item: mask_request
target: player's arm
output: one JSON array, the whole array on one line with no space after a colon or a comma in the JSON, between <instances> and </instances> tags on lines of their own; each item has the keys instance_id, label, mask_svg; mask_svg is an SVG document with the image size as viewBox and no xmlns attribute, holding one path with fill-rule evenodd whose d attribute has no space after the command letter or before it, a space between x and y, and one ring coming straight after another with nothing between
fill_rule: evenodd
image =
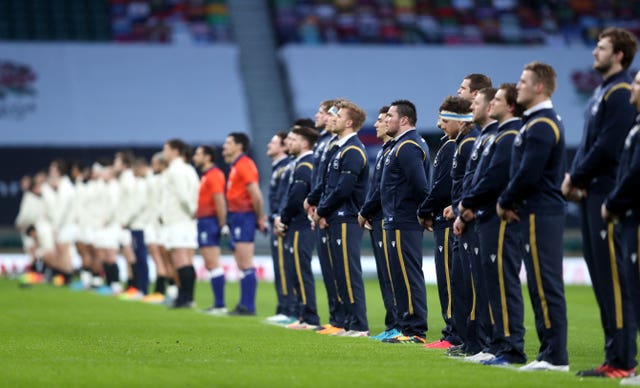
<instances>
[{"instance_id":1,"label":"player's arm","mask_svg":"<svg viewBox=\"0 0 640 388\"><path fill-rule=\"evenodd\" d=\"M367 162L365 157L361 150L356 148L351 148L343 151L342 159L341 172L335 189L323 198L318 206L316 212L319 217L327 217L338 209L349 197L355 188L357 182L358 176L366 166Z\"/></svg>"},{"instance_id":2,"label":"player's arm","mask_svg":"<svg viewBox=\"0 0 640 388\"><path fill-rule=\"evenodd\" d=\"M246 187L251 199L252 208L258 220L262 220L264 216L263 211L263 199L261 191L257 182L250 182Z\"/></svg>"},{"instance_id":3,"label":"player's arm","mask_svg":"<svg viewBox=\"0 0 640 388\"><path fill-rule=\"evenodd\" d=\"M442 209L451 204L451 183L452 185L451 171L453 160L453 154L455 150L455 143L449 140L443 147L439 153L438 158L439 163L438 175L434 177L434 181L428 196L422 202L418 209L418 216L422 218L433 218L434 212L438 209Z\"/></svg>"},{"instance_id":4,"label":"player's arm","mask_svg":"<svg viewBox=\"0 0 640 388\"><path fill-rule=\"evenodd\" d=\"M507 186L509 179L509 171L512 145L515 134L510 134L508 138L502 137L496 141L495 149L487 168L481 172L481 176L478 182L465 196L461 201L461 205L465 208L476 210L479 207L488 203L495 204L495 200L501 192Z\"/></svg>"},{"instance_id":5,"label":"player's arm","mask_svg":"<svg viewBox=\"0 0 640 388\"><path fill-rule=\"evenodd\" d=\"M309 163L299 165L294 172L293 181L292 185L288 191L283 207L280 211L281 221L284 225L288 225L292 219L300 213L301 209L301 205L309 191L312 172L312 167Z\"/></svg>"},{"instance_id":6,"label":"player's arm","mask_svg":"<svg viewBox=\"0 0 640 388\"><path fill-rule=\"evenodd\" d=\"M635 148L634 152L631 156L631 167L628 169L624 169L623 174L614 188L605 201L606 208L612 213L616 215L623 215L626 210L634 207L634 202L638 203L638 192L640 192L640 143Z\"/></svg>"},{"instance_id":7,"label":"player's arm","mask_svg":"<svg viewBox=\"0 0 640 388\"><path fill-rule=\"evenodd\" d=\"M636 115L635 107L629 103L630 94L630 90L624 87L622 87L613 91L608 98L605 97L606 110L602 122L602 127L598 130L595 141L588 151L584 150L583 158L578 162L577 158L573 166L570 174L571 184L576 187L581 188L586 188L595 176L616 162L618 154Z\"/></svg>"},{"instance_id":8,"label":"player's arm","mask_svg":"<svg viewBox=\"0 0 640 388\"><path fill-rule=\"evenodd\" d=\"M517 204L521 202L529 193L535 191L541 179L550 154L556 143L557 136L551 127L543 121L534 125L527 130L527 139L523 146L524 147L522 159L515 173L511 178L507 186L498 199L498 202L503 209L514 210Z\"/></svg>"},{"instance_id":9,"label":"player's arm","mask_svg":"<svg viewBox=\"0 0 640 388\"><path fill-rule=\"evenodd\" d=\"M427 174L425 170L424 162L427 156L422 148L412 143L408 143L400 148L396 148L396 157L400 165L405 176L408 185L407 189L409 193L413 193L414 197L418 199L419 203L423 202L429 195L429 184Z\"/></svg>"}]
</instances>

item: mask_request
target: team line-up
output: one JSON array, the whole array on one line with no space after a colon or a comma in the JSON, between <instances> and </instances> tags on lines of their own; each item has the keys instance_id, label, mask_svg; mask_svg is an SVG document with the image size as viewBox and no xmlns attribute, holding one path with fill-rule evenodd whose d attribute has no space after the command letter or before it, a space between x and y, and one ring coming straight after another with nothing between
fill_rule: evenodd
<instances>
[{"instance_id":1,"label":"team line-up","mask_svg":"<svg viewBox=\"0 0 640 388\"><path fill-rule=\"evenodd\" d=\"M637 260L640 229L640 115L640 73L633 77L627 72L637 50L636 38L625 29L609 28L603 31L594 50L594 67L604 78L587 105L583 139L571 166L567 165L564 126L551 101L557 75L550 65L536 61L526 64L517 83L506 83L494 88L488 76L472 72L462 80L456 96L446 97L440 106L437 126L445 133L433 159L423 138L416 132L417 108L409 100L397 100L381 108L375 124L376 135L384 144L370 167L366 150L357 133L365 121L365 112L353 102L339 98L321 102L314 121L300 118L288 131L275 134L267 146L267 155L273 160L268 199L269 214L264 213L257 166L247 154L250 139L243 133L229 133L221 152L230 169L227 177L214 162L214 149L199 145L192 155L183 140L169 139L149 163L126 152L118 152L112 162L95 163L86 174L75 168L69 175L63 160L52 161L48 174L40 173L25 182L26 190L16 224L23 233L26 248L36 263L43 262L57 284L71 282L71 248L73 244L83 261L78 287L154 303L169 300L172 308L194 307L194 250L199 248L209 275L214 302L205 312L215 315L255 315L256 275L253 260L255 231L269 232L277 297L276 314L266 320L296 330L314 330L320 334L349 337L367 337L387 343L414 343L445 351L449 356L487 365L515 366L524 371L570 371L567 344L567 318L562 271L562 239L567 200L578 203L582 219L583 248L605 335L605 360L600 367L577 372L582 377L625 378L624 383L636 384L636 334L640 313L640 268ZM385 331L370 337L360 259L360 242L365 232L370 233L385 313ZM434 234L437 283L444 326L440 340L427 343L427 304L422 259L424 229ZM227 235L241 275L239 303L228 312L225 303L225 275L220 263L220 239ZM524 304L519 275L523 262L540 346L538 354L531 361L524 352ZM316 247L329 304L328 318L323 325L317 311L311 258ZM154 291L148 295L147 253L152 257L158 270ZM128 285L123 289L116 260L119 251L127 259ZM41 281L42 275L33 272L24 278L26 284Z\"/></svg>"}]
</instances>

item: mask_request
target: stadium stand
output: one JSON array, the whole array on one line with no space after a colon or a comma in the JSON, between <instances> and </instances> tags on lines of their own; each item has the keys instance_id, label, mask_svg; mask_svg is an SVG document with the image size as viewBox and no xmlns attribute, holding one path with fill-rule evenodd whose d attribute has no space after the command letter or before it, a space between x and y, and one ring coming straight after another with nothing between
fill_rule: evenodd
<instances>
[{"instance_id":1,"label":"stadium stand","mask_svg":"<svg viewBox=\"0 0 640 388\"><path fill-rule=\"evenodd\" d=\"M103 1L89 0L0 0L0 40L13 41L101 41L169 43L190 42L203 43L228 42L232 40L230 24L226 0L107 0Z\"/></svg>"},{"instance_id":2,"label":"stadium stand","mask_svg":"<svg viewBox=\"0 0 640 388\"><path fill-rule=\"evenodd\" d=\"M584 42L590 44L594 42L598 32L604 25L618 25L626 28L638 35L640 31L640 2L622 2L565 0L551 1L482 0L272 0L274 18L278 37L281 44L292 43L314 44L325 43L420 44L426 43L447 44L550 44Z\"/></svg>"}]
</instances>

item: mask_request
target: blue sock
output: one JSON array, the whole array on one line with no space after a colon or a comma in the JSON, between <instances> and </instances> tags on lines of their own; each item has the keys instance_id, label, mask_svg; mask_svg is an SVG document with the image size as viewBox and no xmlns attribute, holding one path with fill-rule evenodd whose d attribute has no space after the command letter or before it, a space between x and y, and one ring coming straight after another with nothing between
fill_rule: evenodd
<instances>
[{"instance_id":1,"label":"blue sock","mask_svg":"<svg viewBox=\"0 0 640 388\"><path fill-rule=\"evenodd\" d=\"M249 268L251 269L244 270L242 279L240 280L241 290L240 304L245 307L251 312L255 312L255 300L257 285L257 280L255 272L255 268Z\"/></svg>"},{"instance_id":2,"label":"blue sock","mask_svg":"<svg viewBox=\"0 0 640 388\"><path fill-rule=\"evenodd\" d=\"M210 278L210 282L214 298L214 307L218 308L225 307L224 295L225 281L225 277L224 272L222 268L217 268L209 272Z\"/></svg>"}]
</instances>

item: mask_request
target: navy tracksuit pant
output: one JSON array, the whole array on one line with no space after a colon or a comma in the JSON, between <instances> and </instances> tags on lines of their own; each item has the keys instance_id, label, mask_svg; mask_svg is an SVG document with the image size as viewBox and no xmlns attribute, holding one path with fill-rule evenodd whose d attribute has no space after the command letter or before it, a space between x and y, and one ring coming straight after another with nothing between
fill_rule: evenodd
<instances>
[{"instance_id":1,"label":"navy tracksuit pant","mask_svg":"<svg viewBox=\"0 0 640 388\"><path fill-rule=\"evenodd\" d=\"M489 309L486 285L482 264L479 253L480 248L477 234L475 228L475 221L467 223L464 233L459 238L461 254L465 255L466 260L470 266L472 298L471 309L467 318L467 337L463 348L468 352L474 354L479 352L487 348L488 343L491 331L491 324L489 314Z\"/></svg>"},{"instance_id":2,"label":"navy tracksuit pant","mask_svg":"<svg viewBox=\"0 0 640 388\"><path fill-rule=\"evenodd\" d=\"M406 336L418 336L424 338L428 329L425 279L422 267L422 254L423 230L384 229L385 237L387 244L387 254L389 259L398 316L398 329Z\"/></svg>"},{"instance_id":3,"label":"navy tracksuit pant","mask_svg":"<svg viewBox=\"0 0 640 388\"><path fill-rule=\"evenodd\" d=\"M318 316L315 293L315 283L311 267L311 263L315 237L307 222L298 227L291 225L285 236L286 237L288 249L286 262L291 263L288 267L293 276L293 286L297 299L296 304L297 316L300 321L313 325L319 325L320 321Z\"/></svg>"},{"instance_id":4,"label":"navy tracksuit pant","mask_svg":"<svg viewBox=\"0 0 640 388\"><path fill-rule=\"evenodd\" d=\"M482 219L478 219L476 226L480 244L480 256L483 267L490 309L490 316L493 322L488 351L497 356L501 356L511 363L525 363L527 359L524 350L524 307L521 284L519 275L524 257L524 251L520 234L516 225L506 223L494 214Z\"/></svg>"},{"instance_id":5,"label":"navy tracksuit pant","mask_svg":"<svg viewBox=\"0 0 640 388\"><path fill-rule=\"evenodd\" d=\"M297 312L295 304L295 297L291 280L287 275L286 270L285 255L286 249L284 239L285 238L274 235L271 229L271 254L273 262L274 274L274 280L277 298L276 314L281 314L293 317L297 316Z\"/></svg>"},{"instance_id":6,"label":"navy tracksuit pant","mask_svg":"<svg viewBox=\"0 0 640 388\"><path fill-rule=\"evenodd\" d=\"M638 257L640 253L640 215L634 217L625 219L619 224L622 230L622 234L625 265L631 292L636 323L636 328L640 328L640 261Z\"/></svg>"},{"instance_id":7,"label":"navy tracksuit pant","mask_svg":"<svg viewBox=\"0 0 640 388\"><path fill-rule=\"evenodd\" d=\"M397 327L397 312L395 304L395 299L390 270L390 264L387 256L386 247L387 242L385 241L383 233L382 220L374 220L372 223L373 230L370 231L373 251L376 264L377 274L384 307L385 307L385 330L390 330Z\"/></svg>"},{"instance_id":8,"label":"navy tracksuit pant","mask_svg":"<svg viewBox=\"0 0 640 388\"><path fill-rule=\"evenodd\" d=\"M133 267L134 275L136 283L135 285L137 289L145 295L148 293L149 279L149 271L147 258L148 254L147 248L144 239L144 234L142 230L131 230L132 242L132 248L136 257L136 261Z\"/></svg>"},{"instance_id":9,"label":"navy tracksuit pant","mask_svg":"<svg viewBox=\"0 0 640 388\"><path fill-rule=\"evenodd\" d=\"M524 242L525 252L524 262L526 267L528 288L535 317L535 323L540 345L536 360L548 362L555 365L568 365L567 344L567 327L566 304L564 292L563 271L563 234L565 214L520 214L520 220L517 224Z\"/></svg>"},{"instance_id":10,"label":"navy tracksuit pant","mask_svg":"<svg viewBox=\"0 0 640 388\"><path fill-rule=\"evenodd\" d=\"M453 249L454 237L451 226L434 229L435 248L434 255L438 292L442 316L446 326L442 330L442 335L441 339L449 342L454 345L462 344L462 340L458 334L453 323L452 276Z\"/></svg>"},{"instance_id":11,"label":"navy tracksuit pant","mask_svg":"<svg viewBox=\"0 0 640 388\"><path fill-rule=\"evenodd\" d=\"M344 314L343 323L336 325L347 330L368 331L368 323L366 313L366 304L360 257L360 248L363 232L357 222L340 222L334 220L329 222L329 234L330 258L333 265L333 274L337 285L338 293L344 307Z\"/></svg>"},{"instance_id":12,"label":"navy tracksuit pant","mask_svg":"<svg viewBox=\"0 0 640 388\"><path fill-rule=\"evenodd\" d=\"M344 307L340 299L333 271L333 263L330 255L329 246L329 234L328 229L322 230L316 226L315 233L316 236L317 250L323 280L327 294L329 317L329 324L336 327L342 327L344 320Z\"/></svg>"},{"instance_id":13,"label":"navy tracksuit pant","mask_svg":"<svg viewBox=\"0 0 640 388\"><path fill-rule=\"evenodd\" d=\"M467 324L467 318L469 317L473 300L473 295L470 268L466 254L463 254L459 237L454 235L452 247L451 280L452 318L452 324L455 331L461 339L463 344L467 342L468 335Z\"/></svg>"},{"instance_id":14,"label":"navy tracksuit pant","mask_svg":"<svg viewBox=\"0 0 640 388\"><path fill-rule=\"evenodd\" d=\"M580 208L582 219L582 233L584 257L588 267L595 295L600 308L601 321L604 329L605 337L605 364L618 368L627 370L636 367L635 357L637 352L635 319L632 304L630 287L625 273L620 228L614 228L613 223L605 224L601 217L600 212L601 205L604 201L605 195L591 191L581 204Z\"/></svg>"}]
</instances>

